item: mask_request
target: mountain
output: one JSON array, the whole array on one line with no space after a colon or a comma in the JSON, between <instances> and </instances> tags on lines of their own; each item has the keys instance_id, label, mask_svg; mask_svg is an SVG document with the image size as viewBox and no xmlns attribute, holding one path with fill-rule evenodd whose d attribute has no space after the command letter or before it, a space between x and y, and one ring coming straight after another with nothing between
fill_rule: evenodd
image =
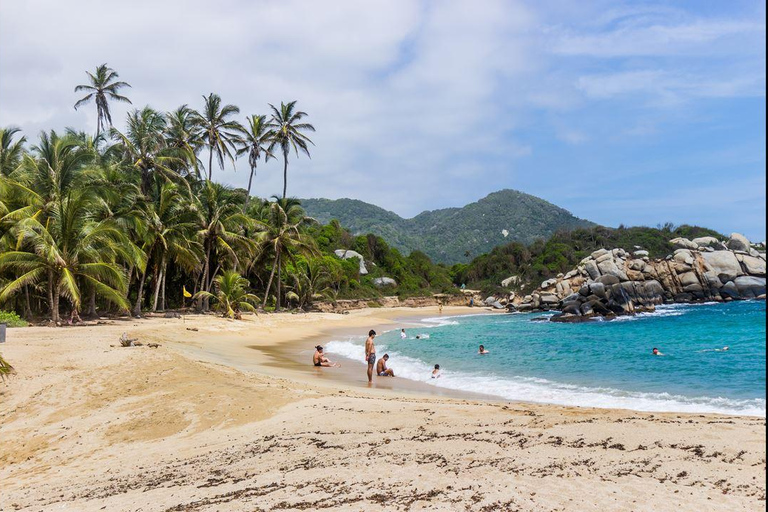
<instances>
[{"instance_id":1,"label":"mountain","mask_svg":"<svg viewBox=\"0 0 768 512\"><path fill-rule=\"evenodd\" d=\"M500 190L461 208L449 208L423 212L410 219L405 219L394 213L374 205L353 199L301 199L302 205L308 214L324 224L335 218L354 234L373 233L383 238L391 245L406 253L416 250L424 252L437 262L452 263L466 261L472 257L488 252L494 247L514 240L529 244L539 238L546 238L558 231L595 226L592 222L577 218L568 211L537 197L514 190Z\"/></svg>"}]
</instances>

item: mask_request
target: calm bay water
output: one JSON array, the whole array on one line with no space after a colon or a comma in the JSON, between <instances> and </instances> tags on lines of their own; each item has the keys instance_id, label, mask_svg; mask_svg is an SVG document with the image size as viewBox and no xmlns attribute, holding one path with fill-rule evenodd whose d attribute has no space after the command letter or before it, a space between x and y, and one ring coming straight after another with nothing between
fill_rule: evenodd
<instances>
[{"instance_id":1,"label":"calm bay water","mask_svg":"<svg viewBox=\"0 0 768 512\"><path fill-rule=\"evenodd\" d=\"M377 354L390 353L389 365L398 376L452 389L485 393L509 399L572 405L626 408L647 411L715 412L765 416L766 380L766 310L764 300L726 304L668 305L659 307L656 312L607 322L565 324L531 320L543 314L506 314L431 318L416 324L404 324L408 338L401 340L398 329L377 336ZM361 361L363 336L329 342L326 351ZM432 380L430 373L435 363L442 365L442 378ZM478 344L484 344L490 354L483 356L477 354ZM652 347L658 347L664 356L652 356Z\"/></svg>"}]
</instances>

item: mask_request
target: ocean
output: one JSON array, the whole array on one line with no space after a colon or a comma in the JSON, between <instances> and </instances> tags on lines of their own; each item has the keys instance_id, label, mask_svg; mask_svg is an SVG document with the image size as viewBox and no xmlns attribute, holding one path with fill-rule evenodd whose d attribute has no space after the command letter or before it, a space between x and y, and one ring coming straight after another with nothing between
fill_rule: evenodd
<instances>
[{"instance_id":1,"label":"ocean","mask_svg":"<svg viewBox=\"0 0 768 512\"><path fill-rule=\"evenodd\" d=\"M506 399L566 405L629 409L641 411L703 412L766 416L766 301L662 305L654 312L615 320L575 324L547 322L548 314L521 313L428 318L418 322L409 322L376 338L378 356L389 353L389 365L397 376L451 389L481 393ZM326 346L327 353L362 361L365 335L330 341ZM441 364L441 377L433 380L431 373L435 364ZM478 355L479 344L484 345L489 354ZM400 327L406 328L406 339L400 337ZM655 346L663 355L652 355Z\"/></svg>"}]
</instances>

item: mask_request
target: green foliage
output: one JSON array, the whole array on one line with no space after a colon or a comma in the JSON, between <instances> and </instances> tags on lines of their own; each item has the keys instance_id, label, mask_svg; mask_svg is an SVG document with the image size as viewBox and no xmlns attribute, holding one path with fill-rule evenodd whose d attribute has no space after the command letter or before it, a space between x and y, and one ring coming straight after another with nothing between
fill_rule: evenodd
<instances>
[{"instance_id":1,"label":"green foliage","mask_svg":"<svg viewBox=\"0 0 768 512\"><path fill-rule=\"evenodd\" d=\"M594 226L591 222L576 218L567 211L539 198L513 190L502 190L461 208L453 208L424 212L411 219L404 219L394 213L361 201L348 199L331 200L325 199L304 199L302 204L309 215L325 223L337 219L355 234L372 233L385 239L394 247L405 253L421 250L435 261L448 263L467 262L471 256L488 252L494 247L510 241L518 241L528 245L537 239L549 237L557 231Z\"/></svg>"},{"instance_id":2,"label":"green foliage","mask_svg":"<svg viewBox=\"0 0 768 512\"><path fill-rule=\"evenodd\" d=\"M6 323L8 327L25 327L29 325L28 322L21 318L15 312L11 312L0 310L0 323Z\"/></svg>"},{"instance_id":3,"label":"green foliage","mask_svg":"<svg viewBox=\"0 0 768 512\"><path fill-rule=\"evenodd\" d=\"M6 378L7 378L11 375L15 374L15 370L0 354L0 379L4 382Z\"/></svg>"}]
</instances>

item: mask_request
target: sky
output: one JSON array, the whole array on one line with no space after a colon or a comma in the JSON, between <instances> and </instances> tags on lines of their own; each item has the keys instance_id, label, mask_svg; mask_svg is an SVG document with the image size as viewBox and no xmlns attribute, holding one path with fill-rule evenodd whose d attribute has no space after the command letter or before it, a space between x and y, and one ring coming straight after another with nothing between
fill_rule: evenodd
<instances>
[{"instance_id":1,"label":"sky","mask_svg":"<svg viewBox=\"0 0 768 512\"><path fill-rule=\"evenodd\" d=\"M74 111L75 86L86 82L86 72L105 62L133 87L125 92L134 105L112 105L114 126L122 130L128 109L149 106L165 112L184 104L201 109L202 95L214 92L241 109L242 116L268 113L268 104L294 100L316 129L310 156L290 157L288 192L297 197L358 198L408 217L428 209L461 206L505 187L539 196L584 218L606 225L697 224L763 241L766 233L766 14L764 1L672 1L668 2L464 0L273 1L223 0L214 3L198 0L109 2L78 0L0 0L0 126L17 125L33 142L40 130L96 129L95 105ZM264 197L282 191L282 162L272 160L259 166L252 193ZM247 160L214 171L214 179L241 188L248 182Z\"/></svg>"}]
</instances>

